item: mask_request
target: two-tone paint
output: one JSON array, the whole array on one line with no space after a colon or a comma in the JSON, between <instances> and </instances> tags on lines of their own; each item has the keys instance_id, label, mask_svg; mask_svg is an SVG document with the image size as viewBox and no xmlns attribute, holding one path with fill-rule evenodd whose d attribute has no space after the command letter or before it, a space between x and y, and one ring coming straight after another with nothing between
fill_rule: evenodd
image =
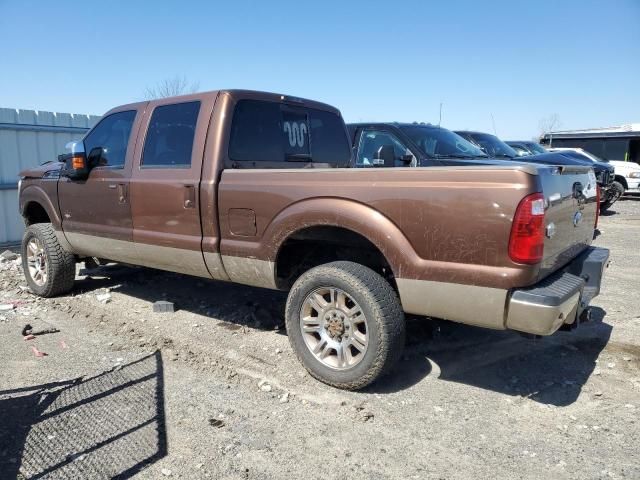
<instances>
[{"instance_id":1,"label":"two-tone paint","mask_svg":"<svg viewBox=\"0 0 640 480\"><path fill-rule=\"evenodd\" d=\"M44 182L41 177L45 169L23 172L20 207L25 219L36 204L45 210L64 245L80 257L97 257L204 277L276 289L281 248L292 235L317 226L333 226L352 231L369 240L381 253L390 267L404 311L498 329L507 328L509 293L515 288L531 285L561 266L590 244L593 227L567 228L566 217L579 207L560 171L548 167L480 165L425 168L369 169L329 168L236 169L228 155L231 120L238 100L252 99L286 103L291 100L281 95L236 90L210 92L126 105L106 113L133 110L137 111L123 168L95 167L87 180L78 181L67 178ZM160 105L194 101L201 102L190 168L145 168L141 163L147 128L154 109ZM547 203L548 218L562 231L545 244L545 259L538 265L517 264L507 256L513 215L521 199L532 192L552 192L560 201ZM595 201L581 207L584 226L595 221ZM335 108L317 102L295 99L295 104L340 113ZM586 171L579 173L585 182Z\"/></svg>"}]
</instances>

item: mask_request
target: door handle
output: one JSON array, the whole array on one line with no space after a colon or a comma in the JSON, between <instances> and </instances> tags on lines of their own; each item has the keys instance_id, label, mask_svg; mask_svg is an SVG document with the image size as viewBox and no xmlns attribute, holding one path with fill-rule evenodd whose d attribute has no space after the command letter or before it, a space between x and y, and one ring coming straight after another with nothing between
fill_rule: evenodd
<instances>
[{"instance_id":1,"label":"door handle","mask_svg":"<svg viewBox=\"0 0 640 480\"><path fill-rule=\"evenodd\" d=\"M192 185L185 185L184 196L184 208L187 209L195 208L195 187Z\"/></svg>"},{"instance_id":2,"label":"door handle","mask_svg":"<svg viewBox=\"0 0 640 480\"><path fill-rule=\"evenodd\" d=\"M117 186L119 203L123 204L126 203L127 199L127 188L126 184L118 184Z\"/></svg>"}]
</instances>

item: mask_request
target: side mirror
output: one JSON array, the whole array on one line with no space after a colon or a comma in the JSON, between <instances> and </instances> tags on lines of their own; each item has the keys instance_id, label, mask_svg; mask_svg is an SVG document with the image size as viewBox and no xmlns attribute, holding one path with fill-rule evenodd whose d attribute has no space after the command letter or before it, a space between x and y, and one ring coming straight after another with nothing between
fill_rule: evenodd
<instances>
[{"instance_id":1,"label":"side mirror","mask_svg":"<svg viewBox=\"0 0 640 480\"><path fill-rule=\"evenodd\" d=\"M394 148L392 145L383 145L375 153L373 161L373 165L377 167L394 167L396 158Z\"/></svg>"},{"instance_id":2,"label":"side mirror","mask_svg":"<svg viewBox=\"0 0 640 480\"><path fill-rule=\"evenodd\" d=\"M87 165L90 170L98 166L102 166L106 165L105 151L103 147L94 147L89 153L87 160Z\"/></svg>"},{"instance_id":3,"label":"side mirror","mask_svg":"<svg viewBox=\"0 0 640 480\"><path fill-rule=\"evenodd\" d=\"M59 160L65 163L65 165L60 174L73 180L82 180L87 178L89 174L88 160L84 152L76 152L59 156Z\"/></svg>"}]
</instances>

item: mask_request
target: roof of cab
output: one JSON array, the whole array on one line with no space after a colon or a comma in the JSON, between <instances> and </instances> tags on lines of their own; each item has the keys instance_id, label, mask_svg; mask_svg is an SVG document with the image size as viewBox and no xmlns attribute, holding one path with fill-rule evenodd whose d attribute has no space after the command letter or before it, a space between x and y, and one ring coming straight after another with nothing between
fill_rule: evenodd
<instances>
[{"instance_id":1,"label":"roof of cab","mask_svg":"<svg viewBox=\"0 0 640 480\"><path fill-rule=\"evenodd\" d=\"M104 115L125 110L135 109L147 104L157 102L161 102L165 104L169 101L174 100L178 102L192 101L209 97L216 97L221 94L228 94L235 100L248 99L279 102L329 111L341 115L339 109L328 104L308 99L276 93L250 90L236 89L224 89L176 96L151 99L141 102L132 103L118 106L105 113Z\"/></svg>"}]
</instances>

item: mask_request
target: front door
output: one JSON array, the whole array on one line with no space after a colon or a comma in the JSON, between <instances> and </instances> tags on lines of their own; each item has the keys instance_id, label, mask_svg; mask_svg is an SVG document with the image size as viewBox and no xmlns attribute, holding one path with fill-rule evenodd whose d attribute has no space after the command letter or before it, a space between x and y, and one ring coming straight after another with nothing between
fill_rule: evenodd
<instances>
[{"instance_id":1,"label":"front door","mask_svg":"<svg viewBox=\"0 0 640 480\"><path fill-rule=\"evenodd\" d=\"M177 102L173 99L152 101L143 122L146 133L143 143L139 141L135 158L130 192L132 205L133 236L138 256L136 264L162 269L206 277L210 277L203 258L202 243L200 184L205 141L215 99L194 97Z\"/></svg>"},{"instance_id":2,"label":"front door","mask_svg":"<svg viewBox=\"0 0 640 480\"><path fill-rule=\"evenodd\" d=\"M59 199L63 230L68 241L76 252L82 255L91 256L119 261L133 261L135 257L133 243L131 209L129 187L136 138L145 104L139 105L108 114L91 130L83 140L85 151L88 155L93 148L102 147L104 153L100 165L94 167L86 180L72 180L63 176L59 181Z\"/></svg>"}]
</instances>

